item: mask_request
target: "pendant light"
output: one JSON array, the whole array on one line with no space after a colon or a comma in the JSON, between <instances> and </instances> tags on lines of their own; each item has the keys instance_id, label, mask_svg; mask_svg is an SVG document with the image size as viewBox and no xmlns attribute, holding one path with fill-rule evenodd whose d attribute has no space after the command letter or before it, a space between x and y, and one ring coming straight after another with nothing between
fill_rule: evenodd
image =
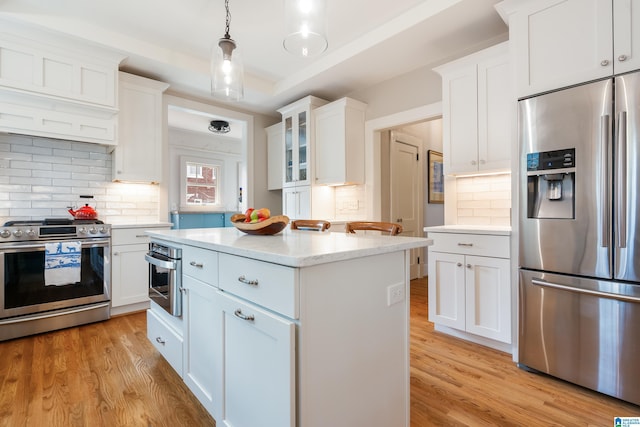
<instances>
[{"instance_id":1,"label":"pendant light","mask_svg":"<svg viewBox=\"0 0 640 427\"><path fill-rule=\"evenodd\" d=\"M229 0L225 0L226 19L225 34L213 48L211 66L211 91L213 96L224 99L237 101L243 98L243 69L240 55L237 49L236 42L230 37L230 23Z\"/></svg>"},{"instance_id":2,"label":"pendant light","mask_svg":"<svg viewBox=\"0 0 640 427\"><path fill-rule=\"evenodd\" d=\"M285 50L295 55L303 57L309 57L317 55L325 51L328 45L326 34L326 0L285 0L285 12L286 34L283 44Z\"/></svg>"}]
</instances>

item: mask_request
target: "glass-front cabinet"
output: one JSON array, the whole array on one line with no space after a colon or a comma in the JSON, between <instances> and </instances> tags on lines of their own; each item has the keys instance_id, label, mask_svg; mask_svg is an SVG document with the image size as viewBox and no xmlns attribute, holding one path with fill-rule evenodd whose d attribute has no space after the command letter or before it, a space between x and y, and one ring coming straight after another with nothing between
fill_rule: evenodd
<instances>
[{"instance_id":1,"label":"glass-front cabinet","mask_svg":"<svg viewBox=\"0 0 640 427\"><path fill-rule=\"evenodd\" d=\"M277 110L282 114L284 131L284 164L283 187L289 187L307 185L311 185L312 172L310 168L313 151L313 133L311 116L312 110L328 102L312 96L308 96L294 103Z\"/></svg>"}]
</instances>

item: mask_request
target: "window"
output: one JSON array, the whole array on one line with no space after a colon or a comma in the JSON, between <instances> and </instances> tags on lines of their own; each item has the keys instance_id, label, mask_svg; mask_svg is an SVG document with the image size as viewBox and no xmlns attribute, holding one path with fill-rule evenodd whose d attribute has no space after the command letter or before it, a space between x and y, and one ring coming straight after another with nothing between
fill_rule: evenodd
<instances>
[{"instance_id":1,"label":"window","mask_svg":"<svg viewBox=\"0 0 640 427\"><path fill-rule=\"evenodd\" d=\"M220 187L221 166L212 162L205 162L193 159L182 158L182 188L181 195L183 207L213 207L221 204Z\"/></svg>"}]
</instances>

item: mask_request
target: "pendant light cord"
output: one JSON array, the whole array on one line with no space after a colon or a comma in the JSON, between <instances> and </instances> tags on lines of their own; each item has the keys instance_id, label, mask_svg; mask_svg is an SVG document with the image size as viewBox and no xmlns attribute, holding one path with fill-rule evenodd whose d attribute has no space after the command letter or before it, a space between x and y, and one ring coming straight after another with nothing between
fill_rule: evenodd
<instances>
[{"instance_id":1,"label":"pendant light cord","mask_svg":"<svg viewBox=\"0 0 640 427\"><path fill-rule=\"evenodd\" d=\"M226 18L225 34L225 38L229 39L231 38L229 33L230 31L230 23L231 17L229 9L229 0L225 0Z\"/></svg>"}]
</instances>

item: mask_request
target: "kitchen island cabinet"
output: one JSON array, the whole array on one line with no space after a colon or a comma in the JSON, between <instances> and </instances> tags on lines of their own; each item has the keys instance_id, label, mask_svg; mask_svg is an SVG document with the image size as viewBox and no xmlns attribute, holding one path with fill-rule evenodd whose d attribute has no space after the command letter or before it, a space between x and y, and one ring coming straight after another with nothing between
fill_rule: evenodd
<instances>
[{"instance_id":1,"label":"kitchen island cabinet","mask_svg":"<svg viewBox=\"0 0 640 427\"><path fill-rule=\"evenodd\" d=\"M267 425L310 427L319 426L409 426L409 250L430 245L429 239L394 236L351 235L344 233L314 233L287 229L275 236L249 236L233 228L150 231L151 239L207 251L218 256L218 266L214 281L218 285L204 298L198 297L200 308L208 307L213 318L207 316L197 342L211 342L214 350L206 366L213 371L206 387L212 389L211 400L214 408L203 402L220 425L248 426ZM187 312L196 297L190 294ZM189 347L189 334L185 333L185 348Z\"/></svg>"}]
</instances>

